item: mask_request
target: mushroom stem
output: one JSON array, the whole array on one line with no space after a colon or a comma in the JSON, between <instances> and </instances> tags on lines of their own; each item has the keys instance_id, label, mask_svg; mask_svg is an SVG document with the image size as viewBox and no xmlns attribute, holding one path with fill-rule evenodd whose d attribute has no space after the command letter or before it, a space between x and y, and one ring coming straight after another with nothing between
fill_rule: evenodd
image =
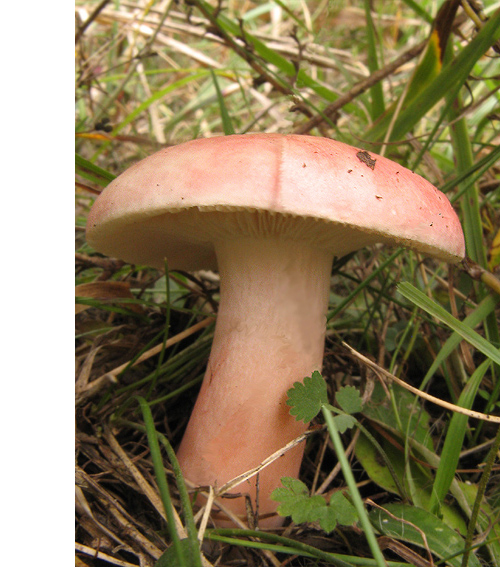
<instances>
[{"instance_id":1,"label":"mushroom stem","mask_svg":"<svg viewBox=\"0 0 500 567\"><path fill-rule=\"evenodd\" d=\"M322 366L330 277L333 254L303 243L278 238L245 238L215 243L221 281L220 302L213 345L204 380L178 454L179 461L186 477L196 484L221 486L226 482L254 467L307 429L307 425L290 416L286 400L287 389ZM299 445L259 473L258 513L262 516L276 511L276 503L269 498L283 476L298 476L304 447ZM256 477L238 486L234 491L250 495L254 509L256 505ZM244 497L224 501L233 512L246 518ZM281 524L281 518L272 517L258 523L262 526L275 526Z\"/></svg>"}]
</instances>

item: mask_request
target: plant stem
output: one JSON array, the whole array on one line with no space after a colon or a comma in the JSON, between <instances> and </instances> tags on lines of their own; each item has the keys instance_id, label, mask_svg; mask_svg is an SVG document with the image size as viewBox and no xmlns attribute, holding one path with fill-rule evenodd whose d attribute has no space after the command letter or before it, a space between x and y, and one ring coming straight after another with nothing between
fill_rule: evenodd
<instances>
[{"instance_id":1,"label":"plant stem","mask_svg":"<svg viewBox=\"0 0 500 567\"><path fill-rule=\"evenodd\" d=\"M176 554L179 567L188 567L186 563L180 540L175 525L175 520L170 493L162 460L160 447L158 441L151 411L145 399L138 396L138 401L140 405L144 421L154 469L157 482L167 519L167 526Z\"/></svg>"},{"instance_id":2,"label":"plant stem","mask_svg":"<svg viewBox=\"0 0 500 567\"><path fill-rule=\"evenodd\" d=\"M486 459L486 463L479 483L477 493L468 527L464 554L462 560L462 567L467 567L477 521L479 514L480 508L489 478L498 452L500 448L500 426L497 431L495 442L491 447Z\"/></svg>"},{"instance_id":3,"label":"plant stem","mask_svg":"<svg viewBox=\"0 0 500 567\"><path fill-rule=\"evenodd\" d=\"M381 551L362 499L358 489L350 466L347 460L339 433L338 431L331 411L322 406L322 412L326 423L346 482L349 488L351 499L357 511L366 538L378 567L386 567L385 559Z\"/></svg>"},{"instance_id":4,"label":"plant stem","mask_svg":"<svg viewBox=\"0 0 500 567\"><path fill-rule=\"evenodd\" d=\"M175 478L183 513L186 530L190 541L192 555L191 556L197 567L202 567L203 564L200 555L198 537L190 500L189 496L179 464L174 451L168 439L162 434L155 431L157 439L161 442L165 449ZM145 433L148 431L146 427L131 421L119 418L116 422L120 424Z\"/></svg>"}]
</instances>

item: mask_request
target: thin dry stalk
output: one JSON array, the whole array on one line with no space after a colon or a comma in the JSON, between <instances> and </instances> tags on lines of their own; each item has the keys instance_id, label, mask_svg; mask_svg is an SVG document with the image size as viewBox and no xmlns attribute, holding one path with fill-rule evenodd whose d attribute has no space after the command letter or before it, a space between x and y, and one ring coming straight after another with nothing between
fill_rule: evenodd
<instances>
[{"instance_id":1,"label":"thin dry stalk","mask_svg":"<svg viewBox=\"0 0 500 567\"><path fill-rule=\"evenodd\" d=\"M150 484L146 480L131 460L115 438L110 429L106 426L104 430L104 436L109 445L122 462L126 469L134 479L142 492L148 499L160 516L166 521L166 516L160 496ZM187 538L187 534L181 521L177 513L174 508L176 527L177 531L181 539Z\"/></svg>"},{"instance_id":2,"label":"thin dry stalk","mask_svg":"<svg viewBox=\"0 0 500 567\"><path fill-rule=\"evenodd\" d=\"M131 361L124 363L87 384L85 380L79 381L79 385L77 390L76 403L78 407L103 389L113 384L118 383L118 375L129 366L135 366L167 349L192 335L211 324L215 319L211 317L207 317L191 327L172 337L165 342L153 347L143 354L131 365ZM85 376L87 380L96 352L92 351L86 359L85 370Z\"/></svg>"},{"instance_id":3,"label":"thin dry stalk","mask_svg":"<svg viewBox=\"0 0 500 567\"><path fill-rule=\"evenodd\" d=\"M496 423L500 424L500 417L467 409L445 401L420 390L408 384L358 352L346 343L342 342L343 346L348 349L351 354L373 370L378 375L392 380L404 388L422 398L448 410L466 415L473 418L492 423Z\"/></svg>"}]
</instances>

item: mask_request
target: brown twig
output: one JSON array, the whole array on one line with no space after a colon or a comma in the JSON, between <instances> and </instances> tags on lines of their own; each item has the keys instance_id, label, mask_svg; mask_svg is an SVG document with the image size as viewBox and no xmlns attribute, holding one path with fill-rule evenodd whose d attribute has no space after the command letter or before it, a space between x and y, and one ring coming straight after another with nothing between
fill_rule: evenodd
<instances>
[{"instance_id":1,"label":"brown twig","mask_svg":"<svg viewBox=\"0 0 500 567\"><path fill-rule=\"evenodd\" d=\"M427 44L427 40L424 40L404 53L394 61L383 68L373 73L368 77L355 84L348 92L341 96L334 102L329 105L319 114L294 129L294 133L299 134L306 134L323 122L333 117L342 107L386 77L392 74L401 66L417 56L421 53Z\"/></svg>"},{"instance_id":2,"label":"brown twig","mask_svg":"<svg viewBox=\"0 0 500 567\"><path fill-rule=\"evenodd\" d=\"M461 264L462 269L473 279L481 282L487 286L497 294L500 295L500 280L493 274L479 265L468 257L466 257Z\"/></svg>"},{"instance_id":3,"label":"brown twig","mask_svg":"<svg viewBox=\"0 0 500 567\"><path fill-rule=\"evenodd\" d=\"M242 46L229 35L220 25L215 14L206 9L204 3L197 0L191 0L191 4L195 5L209 21L213 29L210 30L213 34L216 29L216 34L224 40L225 44L229 47L238 55L249 64L259 77L263 77L268 82L277 90L283 94L289 96L294 94L293 90L283 82L278 80L274 77L261 65L256 56L248 47L248 42L242 24L240 26L243 37L239 38L243 41L244 46Z\"/></svg>"},{"instance_id":4,"label":"brown twig","mask_svg":"<svg viewBox=\"0 0 500 567\"><path fill-rule=\"evenodd\" d=\"M500 423L500 417L471 410L450 403L430 395L408 384L358 352L345 342L341 344L350 351L349 352L365 364L374 370L378 374L396 382L398 384L411 392L424 399L451 411L469 416L470 417L493 423Z\"/></svg>"},{"instance_id":5,"label":"brown twig","mask_svg":"<svg viewBox=\"0 0 500 567\"><path fill-rule=\"evenodd\" d=\"M75 35L75 43L77 43L91 23L96 19L99 14L109 2L111 0L102 0L89 17L86 21L82 23L82 25L78 27L77 33Z\"/></svg>"},{"instance_id":6,"label":"brown twig","mask_svg":"<svg viewBox=\"0 0 500 567\"><path fill-rule=\"evenodd\" d=\"M93 396L105 387L117 382L117 376L132 363L129 361L104 374L91 382L78 393L76 401L76 405L80 405L91 396ZM132 365L132 367L146 360L159 353L164 349L168 348L204 328L215 320L211 317L207 317L191 327L169 339L164 343L159 344L142 354Z\"/></svg>"}]
</instances>

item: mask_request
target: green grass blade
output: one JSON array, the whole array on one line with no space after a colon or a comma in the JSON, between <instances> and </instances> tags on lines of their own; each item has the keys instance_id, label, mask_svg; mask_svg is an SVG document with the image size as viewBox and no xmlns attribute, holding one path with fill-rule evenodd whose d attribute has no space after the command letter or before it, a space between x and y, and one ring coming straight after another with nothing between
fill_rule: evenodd
<instances>
[{"instance_id":1,"label":"green grass blade","mask_svg":"<svg viewBox=\"0 0 500 567\"><path fill-rule=\"evenodd\" d=\"M132 112L128 114L124 120L113 129L112 135L116 135L120 131L129 124L133 122L139 115L148 109L151 105L167 95L168 94L175 91L189 83L200 78L206 77L210 72L207 70L202 70L195 73L191 73L185 77L174 82L167 87L156 92L150 97L143 102L136 108Z\"/></svg>"},{"instance_id":2,"label":"green grass blade","mask_svg":"<svg viewBox=\"0 0 500 567\"><path fill-rule=\"evenodd\" d=\"M145 399L138 396L138 401L142 412L149 446L157 483L167 519L167 526L172 542L173 547L176 551L176 556L180 567L189 567L186 562L180 539L176 529L173 507L165 471L163 465L162 457L157 435L152 414L150 409Z\"/></svg>"},{"instance_id":3,"label":"green grass blade","mask_svg":"<svg viewBox=\"0 0 500 567\"><path fill-rule=\"evenodd\" d=\"M376 30L372 16L372 2L369 0L365 0L364 4L366 21L367 24L366 29L368 44L368 66L371 74L379 70L376 41ZM371 116L373 121L383 114L385 108L383 90L381 82L377 82L370 90L371 102Z\"/></svg>"},{"instance_id":4,"label":"green grass blade","mask_svg":"<svg viewBox=\"0 0 500 567\"><path fill-rule=\"evenodd\" d=\"M440 463L436 475L429 505L430 512L434 514L439 513L439 509L447 494L455 475L467 427L468 416L464 414L455 413L451 420L441 454ZM488 358L478 367L468 381L459 398L457 405L467 409L471 409L481 382L484 375L490 366L491 362Z\"/></svg>"},{"instance_id":5,"label":"green grass blade","mask_svg":"<svg viewBox=\"0 0 500 567\"><path fill-rule=\"evenodd\" d=\"M294 21L296 23L298 27L302 28L305 32L309 31L306 26L304 21L297 17L286 3L281 1L282 0L273 0L272 4L276 4L282 8Z\"/></svg>"},{"instance_id":6,"label":"green grass blade","mask_svg":"<svg viewBox=\"0 0 500 567\"><path fill-rule=\"evenodd\" d=\"M385 567L386 563L377 541L375 534L360 494L350 466L344 451L343 445L331 411L323 406L322 411L330 436L334 446L335 452L341 466L344 478L349 488L349 493L357 512L369 546L378 567Z\"/></svg>"},{"instance_id":7,"label":"green grass blade","mask_svg":"<svg viewBox=\"0 0 500 567\"><path fill-rule=\"evenodd\" d=\"M469 257L483 268L487 268L487 253L483 241L483 222L481 216L480 196L479 189L476 183L470 183L461 199L462 222L463 226L467 252ZM463 109L460 95L453 102L450 114L450 130L457 172L468 171L474 166L473 153L467 123L465 117L458 118ZM499 334L498 323L495 316L491 314L485 322L485 329L486 335L489 340L498 344L499 340ZM476 283L475 287L479 299L483 298L487 292L483 284Z\"/></svg>"},{"instance_id":8,"label":"green grass blade","mask_svg":"<svg viewBox=\"0 0 500 567\"><path fill-rule=\"evenodd\" d=\"M410 8L420 17L428 23L432 23L433 19L431 15L424 10L419 3L418 3L413 0L403 0L406 5Z\"/></svg>"},{"instance_id":9,"label":"green grass blade","mask_svg":"<svg viewBox=\"0 0 500 567\"><path fill-rule=\"evenodd\" d=\"M369 567L376 567L375 562L371 559L341 556L326 552L311 545L269 532L253 530L224 528L206 530L205 537L208 539L217 541L222 537L226 538L226 541L235 537L244 537L257 539L281 545L289 550L293 550L298 556L313 557L321 560L338 567L353 567L353 565L363 565ZM345 559L352 559L352 562L347 563Z\"/></svg>"},{"instance_id":10,"label":"green grass blade","mask_svg":"<svg viewBox=\"0 0 500 567\"><path fill-rule=\"evenodd\" d=\"M188 534L190 557L195 564L193 567L202 567L203 565L199 551L199 544L197 536L197 531L195 523L188 491L185 484L181 469L172 446L166 437L154 429L157 438L164 448L173 471L179 493L185 524L186 530ZM135 430L148 433L148 429L144 426L125 419L116 419L114 422L120 425L130 427ZM156 565L160 567L160 562Z\"/></svg>"},{"instance_id":11,"label":"green grass blade","mask_svg":"<svg viewBox=\"0 0 500 567\"><path fill-rule=\"evenodd\" d=\"M216 90L217 98L220 110L221 117L223 128L225 135L231 135L235 133L235 131L221 90L215 73L211 69L211 74L214 85Z\"/></svg>"},{"instance_id":12,"label":"green grass blade","mask_svg":"<svg viewBox=\"0 0 500 567\"><path fill-rule=\"evenodd\" d=\"M461 342L462 338L458 333L453 333L445 342L437 354L435 359L426 374L420 386L420 390L424 390L428 382L441 365ZM489 314L493 312L500 299L500 297L493 295L489 295L461 322L472 330L483 321L484 321Z\"/></svg>"},{"instance_id":13,"label":"green grass blade","mask_svg":"<svg viewBox=\"0 0 500 567\"><path fill-rule=\"evenodd\" d=\"M425 311L430 315L438 319L460 335L477 349L497 364L500 364L500 350L495 347L480 335L471 329L470 327L459 321L443 308L425 295L408 282L404 282L398 285L398 291L407 299Z\"/></svg>"},{"instance_id":14,"label":"green grass blade","mask_svg":"<svg viewBox=\"0 0 500 567\"><path fill-rule=\"evenodd\" d=\"M271 48L267 46L248 31L243 28L244 32L238 24L220 12L217 16L216 22L227 34L233 38L242 38L247 46L247 55L253 59L257 55L260 59L260 64L265 63L266 67L266 71L281 87L290 92L293 90L290 83L286 82L283 77L296 78L297 87L302 88L306 87L310 88L323 99L331 103L339 97L334 91L319 83L301 69L297 73L297 69L294 64ZM193 0L193 4L196 4L204 14L213 18L216 11L214 8L202 0ZM270 66L275 66L278 72L271 72Z\"/></svg>"},{"instance_id":15,"label":"green grass blade","mask_svg":"<svg viewBox=\"0 0 500 567\"><path fill-rule=\"evenodd\" d=\"M105 186L115 179L116 176L94 164L77 153L75 153L75 159L76 173L89 180L101 186Z\"/></svg>"},{"instance_id":16,"label":"green grass blade","mask_svg":"<svg viewBox=\"0 0 500 567\"><path fill-rule=\"evenodd\" d=\"M458 200L462 195L472 184L477 182L500 158L500 145L494 147L483 157L477 161L468 169L459 173L449 181L440 187L440 190L445 193L449 192L453 188L460 184L461 190L454 194L449 196L450 200L452 203Z\"/></svg>"},{"instance_id":17,"label":"green grass blade","mask_svg":"<svg viewBox=\"0 0 500 567\"><path fill-rule=\"evenodd\" d=\"M465 240L466 244L467 253L470 258L485 269L487 262L483 241L483 231L479 199L479 192L476 184L471 184L464 194L461 201L461 207ZM450 129L457 173L459 173L470 170L474 163L470 135L468 131L467 123L464 117L457 119L462 110L461 97L454 100L450 118L451 122Z\"/></svg>"},{"instance_id":18,"label":"green grass blade","mask_svg":"<svg viewBox=\"0 0 500 567\"><path fill-rule=\"evenodd\" d=\"M366 278L343 300L330 312L327 315L327 321L331 321L366 287L376 278L405 250L401 248L393 252L390 257L386 260Z\"/></svg>"},{"instance_id":19,"label":"green grass blade","mask_svg":"<svg viewBox=\"0 0 500 567\"><path fill-rule=\"evenodd\" d=\"M392 129L391 140L401 140L407 132L411 130L437 103L451 92L458 92L466 80L476 63L496 41L500 40L500 8L492 16L477 35L470 42L451 62L447 64L433 81L416 96L408 107L404 109L396 120ZM376 141L383 138L393 117L389 114L376 123L366 136L368 140Z\"/></svg>"},{"instance_id":20,"label":"green grass blade","mask_svg":"<svg viewBox=\"0 0 500 567\"><path fill-rule=\"evenodd\" d=\"M493 467L500 449L500 426L497 430L495 440L485 460L486 465L483 471L479 482L478 489L468 527L466 542L466 551L465 551L462 563L462 567L467 567L471 548L479 517L480 510L484 495L486 491L488 480L490 479ZM498 566L498 561L494 563Z\"/></svg>"},{"instance_id":21,"label":"green grass blade","mask_svg":"<svg viewBox=\"0 0 500 567\"><path fill-rule=\"evenodd\" d=\"M191 558L194 563L194 567L202 567L202 562L199 549L199 544L197 536L197 531L195 523L190 500L179 463L176 457L175 452L168 440L164 435L158 434L159 440L164 447L175 477L181 503L186 528L191 549Z\"/></svg>"}]
</instances>

